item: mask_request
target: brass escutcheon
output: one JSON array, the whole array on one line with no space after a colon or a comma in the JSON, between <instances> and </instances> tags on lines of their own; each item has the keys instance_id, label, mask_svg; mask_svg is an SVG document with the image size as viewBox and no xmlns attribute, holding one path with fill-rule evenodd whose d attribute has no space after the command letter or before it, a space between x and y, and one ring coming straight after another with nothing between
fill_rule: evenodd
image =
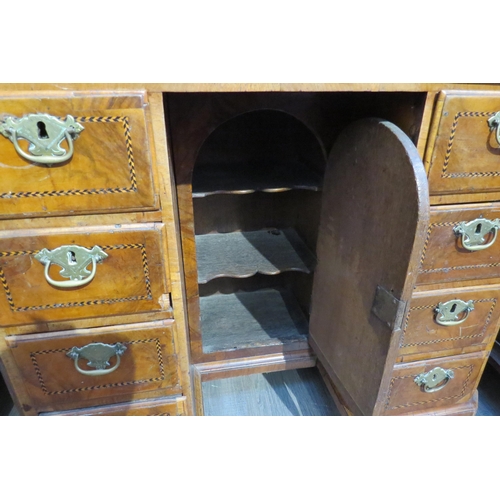
<instances>
[{"instance_id":1,"label":"brass escutcheon","mask_svg":"<svg viewBox=\"0 0 500 500\"><path fill-rule=\"evenodd\" d=\"M45 265L45 277L48 283L56 287L63 288L73 288L85 285L93 279L96 273L96 264L109 256L98 246L94 246L91 250L77 245L64 245L53 250L43 249L34 256L38 261ZM52 279L49 275L49 269L51 264L55 264L61 267L60 275L65 278L70 278L66 281L57 281ZM87 270L87 266L92 263L92 271Z\"/></svg>"},{"instance_id":2,"label":"brass escutcheon","mask_svg":"<svg viewBox=\"0 0 500 500\"><path fill-rule=\"evenodd\" d=\"M500 145L500 111L488 119L488 124L491 131L494 131L496 128L496 132L495 136L498 144Z\"/></svg>"},{"instance_id":3,"label":"brass escutcheon","mask_svg":"<svg viewBox=\"0 0 500 500\"><path fill-rule=\"evenodd\" d=\"M442 389L446 386L450 379L454 378L454 373L452 369L445 370L440 367L436 367L426 373L425 372L420 374L414 378L414 382L425 392L429 393L436 392Z\"/></svg>"},{"instance_id":4,"label":"brass escutcheon","mask_svg":"<svg viewBox=\"0 0 500 500\"><path fill-rule=\"evenodd\" d=\"M122 343L117 343L113 345L100 343L92 343L80 348L74 346L66 355L74 360L74 364L77 371L83 375L94 376L105 375L113 372L119 367L121 357L127 348ZM82 370L77 363L80 357L85 359L88 361L87 365L94 369L92 370ZM117 356L117 361L114 366L110 368L105 368L110 365L109 361L113 356Z\"/></svg>"},{"instance_id":5,"label":"brass escutcheon","mask_svg":"<svg viewBox=\"0 0 500 500\"><path fill-rule=\"evenodd\" d=\"M445 326L455 326L465 322L468 317L470 312L474 310L474 304L472 300L465 302L459 299L455 299L443 303L439 303L435 310L436 314L435 321L439 324Z\"/></svg>"},{"instance_id":6,"label":"brass escutcheon","mask_svg":"<svg viewBox=\"0 0 500 500\"><path fill-rule=\"evenodd\" d=\"M73 142L85 128L70 115L63 120L48 114L27 114L21 118L9 115L3 118L0 124L0 132L12 142L18 154L28 161L41 164L51 165L68 161L73 156ZM23 139L29 142L28 154L19 146L19 139ZM68 146L67 151L61 147L61 142L66 139Z\"/></svg>"},{"instance_id":7,"label":"brass escutcheon","mask_svg":"<svg viewBox=\"0 0 500 500\"><path fill-rule=\"evenodd\" d=\"M456 235L462 237L462 244L464 248L470 251L477 251L486 249L492 246L496 239L498 230L500 226L500 219L491 220L481 217L468 222L460 222L453 230ZM492 236L488 237L491 232Z\"/></svg>"}]
</instances>

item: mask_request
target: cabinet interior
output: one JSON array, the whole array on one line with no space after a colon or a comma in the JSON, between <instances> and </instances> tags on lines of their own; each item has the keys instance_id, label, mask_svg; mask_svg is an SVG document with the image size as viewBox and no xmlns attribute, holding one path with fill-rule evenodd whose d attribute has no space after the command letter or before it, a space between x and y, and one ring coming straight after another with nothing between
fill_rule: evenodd
<instances>
[{"instance_id":1,"label":"cabinet interior","mask_svg":"<svg viewBox=\"0 0 500 500\"><path fill-rule=\"evenodd\" d=\"M166 113L179 201L180 220L183 231L183 247L191 344L195 362L199 362L273 352L307 348L308 325L322 194L322 181L329 153L336 137L346 125L360 118L374 116L394 121L416 144L425 101L425 93L376 94L364 93L298 93L285 96L259 93L201 94L165 94Z\"/></svg>"}]
</instances>

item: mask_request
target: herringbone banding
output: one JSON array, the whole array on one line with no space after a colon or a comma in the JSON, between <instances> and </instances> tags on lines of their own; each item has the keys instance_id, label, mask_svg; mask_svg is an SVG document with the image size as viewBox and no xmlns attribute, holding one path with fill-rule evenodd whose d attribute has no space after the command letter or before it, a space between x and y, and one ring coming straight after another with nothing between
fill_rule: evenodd
<instances>
[{"instance_id":1,"label":"herringbone banding","mask_svg":"<svg viewBox=\"0 0 500 500\"><path fill-rule=\"evenodd\" d=\"M137 191L137 181L135 167L129 118L126 116L119 116L117 117L75 117L76 121L82 123L122 123L123 125L125 142L127 151L127 158L131 185L127 187L104 188L96 189L79 189L48 191L40 191L18 192L15 193L9 192L0 193L0 198L8 199L15 198L41 198L46 197L69 196L94 195L128 193Z\"/></svg>"},{"instance_id":2,"label":"herringbone banding","mask_svg":"<svg viewBox=\"0 0 500 500\"><path fill-rule=\"evenodd\" d=\"M147 295L134 296L130 297L113 299L101 299L85 301L21 307L16 307L9 287L2 268L0 266L0 281L4 290L10 308L12 312L22 312L43 310L60 308L75 307L110 304L125 302L145 300L152 300L152 294L146 249L144 244L121 244L117 245L110 245L101 247L104 251L128 249L141 249L144 278L146 287ZM0 252L0 257L8 257L28 255L35 255L39 250L32 251L24 251Z\"/></svg>"},{"instance_id":3,"label":"herringbone banding","mask_svg":"<svg viewBox=\"0 0 500 500\"><path fill-rule=\"evenodd\" d=\"M451 129L441 175L442 178L446 178L489 177L493 177L500 176L500 171L496 172L474 172L452 173L448 173L447 171L459 120L462 117L490 117L496 114L496 112L487 112L466 111L457 113L454 118Z\"/></svg>"}]
</instances>

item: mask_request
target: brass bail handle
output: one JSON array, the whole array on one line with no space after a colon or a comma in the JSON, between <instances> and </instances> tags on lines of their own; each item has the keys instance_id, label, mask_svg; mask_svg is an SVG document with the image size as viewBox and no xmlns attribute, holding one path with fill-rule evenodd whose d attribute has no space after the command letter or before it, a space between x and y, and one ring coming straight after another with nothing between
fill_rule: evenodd
<instances>
[{"instance_id":1,"label":"brass bail handle","mask_svg":"<svg viewBox=\"0 0 500 500\"><path fill-rule=\"evenodd\" d=\"M437 367L426 373L425 372L418 375L414 378L414 382L426 393L431 393L439 391L443 389L454 376L454 372L450 369L446 370L440 367Z\"/></svg>"},{"instance_id":2,"label":"brass bail handle","mask_svg":"<svg viewBox=\"0 0 500 500\"><path fill-rule=\"evenodd\" d=\"M0 132L12 142L17 153L22 157L30 162L48 165L66 162L72 158L74 151L73 142L85 128L70 115L63 120L48 114L27 114L21 118L13 116L7 116L0 124ZM19 144L19 139L24 139L29 142L28 153L23 150ZM68 150L62 149L61 144L66 139L68 146Z\"/></svg>"},{"instance_id":3,"label":"brass bail handle","mask_svg":"<svg viewBox=\"0 0 500 500\"><path fill-rule=\"evenodd\" d=\"M62 288L76 288L90 283L95 278L97 264L109 256L98 246L94 246L91 250L77 245L64 245L53 250L43 249L34 256L39 262L45 265L45 278L48 283L55 287ZM70 278L65 281L59 281L52 279L49 275L49 270L52 263L61 267L60 275L65 278ZM92 263L91 272L86 268Z\"/></svg>"},{"instance_id":4,"label":"brass bail handle","mask_svg":"<svg viewBox=\"0 0 500 500\"><path fill-rule=\"evenodd\" d=\"M66 355L74 360L74 365L77 371L82 374L88 376L97 376L110 374L116 370L120 365L121 357L127 348L124 344L118 343L112 345L101 343L92 343L80 348L74 346ZM78 363L80 358L84 358L88 361L87 366L91 366L92 370L84 370L80 368ZM110 364L109 360L114 356L118 359L113 367L107 368Z\"/></svg>"},{"instance_id":5,"label":"brass bail handle","mask_svg":"<svg viewBox=\"0 0 500 500\"><path fill-rule=\"evenodd\" d=\"M500 110L493 115L493 116L488 119L488 124L490 128L491 132L496 130L495 136L498 144L500 145Z\"/></svg>"},{"instance_id":6,"label":"brass bail handle","mask_svg":"<svg viewBox=\"0 0 500 500\"><path fill-rule=\"evenodd\" d=\"M464 248L470 251L478 251L486 249L490 247L495 243L500 225L500 219L491 220L481 217L467 222L460 222L453 230L457 237L461 237L461 241Z\"/></svg>"},{"instance_id":7,"label":"brass bail handle","mask_svg":"<svg viewBox=\"0 0 500 500\"><path fill-rule=\"evenodd\" d=\"M456 326L465 322L469 316L470 312L474 310L474 304L472 300L466 302L458 299L454 299L443 303L439 303L435 310L436 314L435 322L443 326Z\"/></svg>"}]
</instances>

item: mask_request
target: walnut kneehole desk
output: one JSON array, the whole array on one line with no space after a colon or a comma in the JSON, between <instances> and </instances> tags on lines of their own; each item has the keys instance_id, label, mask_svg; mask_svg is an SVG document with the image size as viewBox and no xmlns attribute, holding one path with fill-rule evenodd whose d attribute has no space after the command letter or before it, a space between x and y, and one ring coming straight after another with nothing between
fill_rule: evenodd
<instances>
[{"instance_id":1,"label":"walnut kneehole desk","mask_svg":"<svg viewBox=\"0 0 500 500\"><path fill-rule=\"evenodd\" d=\"M478 403L477 386L492 351L499 326L500 267L497 234L500 224L500 87L496 85L436 84L289 84L231 85L159 84L73 85L65 92L48 83L34 86L4 84L0 86L0 156L3 178L0 200L0 353L2 372L19 412L24 415L203 415L203 381L317 366L342 413L360 415L475 415Z\"/></svg>"}]
</instances>

